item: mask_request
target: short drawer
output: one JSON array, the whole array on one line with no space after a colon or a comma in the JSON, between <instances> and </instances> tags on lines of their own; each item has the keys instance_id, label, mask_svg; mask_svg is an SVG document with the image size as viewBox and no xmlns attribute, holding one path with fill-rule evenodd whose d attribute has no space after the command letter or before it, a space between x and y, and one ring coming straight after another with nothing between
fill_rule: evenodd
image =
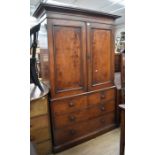
<instances>
[{"instance_id":1,"label":"short drawer","mask_svg":"<svg viewBox=\"0 0 155 155\"><path fill-rule=\"evenodd\" d=\"M32 142L37 143L47 140L51 139L50 134L49 128L46 127L46 128L39 129L31 131L30 135L30 139Z\"/></svg>"},{"instance_id":2,"label":"short drawer","mask_svg":"<svg viewBox=\"0 0 155 155\"><path fill-rule=\"evenodd\" d=\"M42 99L38 99L38 100L31 101L30 108L30 116L31 118L37 116L45 114L49 113L48 112L48 101L47 97L43 97Z\"/></svg>"},{"instance_id":3,"label":"short drawer","mask_svg":"<svg viewBox=\"0 0 155 155\"><path fill-rule=\"evenodd\" d=\"M50 126L49 125L49 119L48 115L41 115L43 116L35 117L30 119L30 129L31 131L42 128Z\"/></svg>"},{"instance_id":4,"label":"short drawer","mask_svg":"<svg viewBox=\"0 0 155 155\"><path fill-rule=\"evenodd\" d=\"M73 112L68 114L60 115L54 117L54 124L55 128L62 128L68 125L71 125L76 123L79 122L83 121L88 120L89 116L88 109L83 109L85 110Z\"/></svg>"},{"instance_id":5,"label":"short drawer","mask_svg":"<svg viewBox=\"0 0 155 155\"><path fill-rule=\"evenodd\" d=\"M54 115L59 115L69 113L76 111L80 109L83 109L87 107L87 97L85 96L79 96L81 97L76 97L68 99L67 99L60 101L56 101L52 102L51 107L52 105L53 110L52 110L54 113Z\"/></svg>"},{"instance_id":6,"label":"short drawer","mask_svg":"<svg viewBox=\"0 0 155 155\"><path fill-rule=\"evenodd\" d=\"M103 104L100 104L96 106L89 108L88 112L89 114L89 119L92 119L100 116L105 115L110 112L116 113L115 112L115 101L113 100L109 101L108 101Z\"/></svg>"},{"instance_id":7,"label":"short drawer","mask_svg":"<svg viewBox=\"0 0 155 155\"><path fill-rule=\"evenodd\" d=\"M65 143L71 141L75 140L81 137L99 130L103 130L108 128L109 127L114 125L115 123L115 116L114 112L112 112L110 113L105 115L101 117L99 117L95 119L90 120L86 122L83 122L79 124L78 123L74 125L68 126L66 128L62 129L56 130L54 134L55 140L55 145L60 145Z\"/></svg>"},{"instance_id":8,"label":"short drawer","mask_svg":"<svg viewBox=\"0 0 155 155\"><path fill-rule=\"evenodd\" d=\"M88 120L102 115L108 112L114 111L115 109L115 101L113 100L109 101L108 101L103 104L98 105L94 107L88 108L81 111L78 111L63 115L59 115L54 117L54 122L55 128L62 128L68 125L72 125L72 124Z\"/></svg>"},{"instance_id":9,"label":"short drawer","mask_svg":"<svg viewBox=\"0 0 155 155\"><path fill-rule=\"evenodd\" d=\"M52 144L51 140L49 140L44 142L43 142L36 145L37 153L39 155L48 155L52 153Z\"/></svg>"},{"instance_id":10,"label":"short drawer","mask_svg":"<svg viewBox=\"0 0 155 155\"><path fill-rule=\"evenodd\" d=\"M88 106L92 106L97 105L106 101L114 99L113 100L115 99L115 89L108 89L110 90L101 91L97 93L93 93L89 95L88 96Z\"/></svg>"}]
</instances>

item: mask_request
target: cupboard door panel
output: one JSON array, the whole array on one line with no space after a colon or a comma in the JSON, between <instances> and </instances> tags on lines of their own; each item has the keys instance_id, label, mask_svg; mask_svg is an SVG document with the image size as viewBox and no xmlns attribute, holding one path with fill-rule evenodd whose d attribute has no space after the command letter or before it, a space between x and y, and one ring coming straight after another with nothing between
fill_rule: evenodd
<instances>
[{"instance_id":1,"label":"cupboard door panel","mask_svg":"<svg viewBox=\"0 0 155 155\"><path fill-rule=\"evenodd\" d=\"M55 26L53 32L54 30L55 46L56 52L55 56L56 76L56 81L57 91L60 91L70 89L79 89L83 84L82 78L80 72L81 66L81 58L80 39L81 29L79 28L68 27L60 26Z\"/></svg>"},{"instance_id":2,"label":"cupboard door panel","mask_svg":"<svg viewBox=\"0 0 155 155\"><path fill-rule=\"evenodd\" d=\"M92 59L92 81L93 85L100 83L102 83L108 81L110 78L110 71L109 73L110 67L110 63L107 61L110 60L110 31L104 30L92 29ZM103 40L103 44L102 42Z\"/></svg>"},{"instance_id":3,"label":"cupboard door panel","mask_svg":"<svg viewBox=\"0 0 155 155\"><path fill-rule=\"evenodd\" d=\"M51 66L54 66L51 70L51 76L52 82L51 84L53 88L52 93L53 96L61 96L73 94L82 92L86 91L87 80L86 73L86 39L85 24L82 22L69 21L57 20L52 20L50 25L52 26L48 29L50 29L49 38L50 54Z\"/></svg>"},{"instance_id":4,"label":"cupboard door panel","mask_svg":"<svg viewBox=\"0 0 155 155\"><path fill-rule=\"evenodd\" d=\"M109 86L113 84L113 76L112 78L113 72L112 74L113 68L113 61L112 54L113 50L112 43L112 27L107 25L94 23L89 23L91 24L87 25L87 33L88 43L87 41L88 49L88 59L89 57L88 63L89 69L88 67L89 83L89 90L99 89L105 87L105 86Z\"/></svg>"}]
</instances>

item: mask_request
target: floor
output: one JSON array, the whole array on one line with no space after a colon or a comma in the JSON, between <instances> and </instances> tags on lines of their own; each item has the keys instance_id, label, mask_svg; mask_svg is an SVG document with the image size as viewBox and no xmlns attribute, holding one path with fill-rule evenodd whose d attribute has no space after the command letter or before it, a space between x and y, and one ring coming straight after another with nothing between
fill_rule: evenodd
<instances>
[{"instance_id":1,"label":"floor","mask_svg":"<svg viewBox=\"0 0 155 155\"><path fill-rule=\"evenodd\" d=\"M97 137L96 138L81 144L74 147L65 151L55 154L58 155L119 155L119 147L120 129L118 128L116 129L111 131L107 133ZM51 155L53 155L52 153Z\"/></svg>"}]
</instances>

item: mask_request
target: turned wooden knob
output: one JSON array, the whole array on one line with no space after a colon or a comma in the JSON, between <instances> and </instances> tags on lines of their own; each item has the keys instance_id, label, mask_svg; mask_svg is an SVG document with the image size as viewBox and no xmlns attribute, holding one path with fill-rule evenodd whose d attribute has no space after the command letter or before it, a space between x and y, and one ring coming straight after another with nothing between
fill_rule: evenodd
<instances>
[{"instance_id":1,"label":"turned wooden knob","mask_svg":"<svg viewBox=\"0 0 155 155\"><path fill-rule=\"evenodd\" d=\"M100 107L101 111L104 111L105 110L104 106L102 106Z\"/></svg>"},{"instance_id":2,"label":"turned wooden knob","mask_svg":"<svg viewBox=\"0 0 155 155\"><path fill-rule=\"evenodd\" d=\"M104 99L105 97L105 95L103 94L101 94L101 99Z\"/></svg>"},{"instance_id":3,"label":"turned wooden knob","mask_svg":"<svg viewBox=\"0 0 155 155\"><path fill-rule=\"evenodd\" d=\"M99 121L104 124L106 122L104 121L106 120L102 119Z\"/></svg>"},{"instance_id":4,"label":"turned wooden knob","mask_svg":"<svg viewBox=\"0 0 155 155\"><path fill-rule=\"evenodd\" d=\"M70 135L75 135L76 133L77 132L73 129L69 130L69 132Z\"/></svg>"},{"instance_id":5,"label":"turned wooden knob","mask_svg":"<svg viewBox=\"0 0 155 155\"><path fill-rule=\"evenodd\" d=\"M69 120L72 122L74 122L76 119L76 117L74 116L69 116Z\"/></svg>"},{"instance_id":6,"label":"turned wooden knob","mask_svg":"<svg viewBox=\"0 0 155 155\"><path fill-rule=\"evenodd\" d=\"M74 102L69 102L69 107L72 107L76 104Z\"/></svg>"}]
</instances>

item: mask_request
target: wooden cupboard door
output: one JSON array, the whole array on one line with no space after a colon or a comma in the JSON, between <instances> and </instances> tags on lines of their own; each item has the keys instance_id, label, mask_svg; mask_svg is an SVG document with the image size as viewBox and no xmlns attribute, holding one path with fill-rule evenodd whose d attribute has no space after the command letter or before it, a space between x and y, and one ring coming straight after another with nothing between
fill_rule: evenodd
<instances>
[{"instance_id":1,"label":"wooden cupboard door","mask_svg":"<svg viewBox=\"0 0 155 155\"><path fill-rule=\"evenodd\" d=\"M86 91L87 89L87 84L86 63L86 30L85 23L83 22L75 21L53 20L49 20L49 25L48 29L49 33L48 39L49 37L50 62L50 66L51 90L52 94L50 94L54 97L58 97L63 96L80 93Z\"/></svg>"},{"instance_id":2,"label":"wooden cupboard door","mask_svg":"<svg viewBox=\"0 0 155 155\"><path fill-rule=\"evenodd\" d=\"M95 23L87 23L87 46L88 54L87 52L88 60L88 89L91 90L100 89L104 87L111 86L113 85L114 73L114 60L113 41L113 35L112 26L103 24Z\"/></svg>"}]
</instances>

